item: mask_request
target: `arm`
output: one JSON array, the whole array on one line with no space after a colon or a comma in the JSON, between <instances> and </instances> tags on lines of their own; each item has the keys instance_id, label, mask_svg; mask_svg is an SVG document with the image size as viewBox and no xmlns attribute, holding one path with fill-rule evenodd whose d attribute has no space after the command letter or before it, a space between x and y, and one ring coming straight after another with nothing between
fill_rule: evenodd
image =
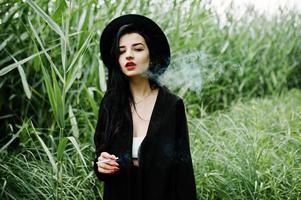
<instances>
[{"instance_id":1,"label":"arm","mask_svg":"<svg viewBox=\"0 0 301 200\"><path fill-rule=\"evenodd\" d=\"M194 175L192 162L189 143L189 136L186 117L184 104L182 98L177 102L176 115L176 125L175 158L175 172L176 188L175 186L176 192L176 200L185 200L187 199L192 200L196 200L196 188Z\"/></svg>"}]
</instances>

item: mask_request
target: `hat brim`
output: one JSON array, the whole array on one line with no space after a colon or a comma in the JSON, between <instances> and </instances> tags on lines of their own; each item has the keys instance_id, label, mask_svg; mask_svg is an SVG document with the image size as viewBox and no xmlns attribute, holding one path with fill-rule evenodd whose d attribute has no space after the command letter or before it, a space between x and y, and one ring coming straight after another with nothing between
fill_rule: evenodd
<instances>
[{"instance_id":1,"label":"hat brim","mask_svg":"<svg viewBox=\"0 0 301 200\"><path fill-rule=\"evenodd\" d=\"M161 59L162 63L159 63L160 67L161 74L168 67L170 60L170 49L168 41L164 33L161 29L155 22L148 18L144 16L136 14L128 14L116 18L109 23L104 29L100 38L100 51L102 60L105 65L109 70L113 68L115 64L115 61L113 55L111 55L111 51L114 40L118 31L123 25L130 24L135 24L135 26L142 27L145 34L149 37L153 47L156 49L156 54L158 54Z\"/></svg>"}]
</instances>

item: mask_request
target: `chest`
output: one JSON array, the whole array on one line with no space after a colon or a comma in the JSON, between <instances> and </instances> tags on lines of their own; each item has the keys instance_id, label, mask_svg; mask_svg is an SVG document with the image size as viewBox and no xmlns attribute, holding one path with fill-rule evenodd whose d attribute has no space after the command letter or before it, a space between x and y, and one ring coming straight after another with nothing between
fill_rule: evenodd
<instances>
[{"instance_id":1,"label":"chest","mask_svg":"<svg viewBox=\"0 0 301 200\"><path fill-rule=\"evenodd\" d=\"M150 121L154 109L155 101L156 103L156 98L155 96L150 98L147 101L136 104L131 106L131 111L133 126L133 137L142 137L146 135L147 133Z\"/></svg>"}]
</instances>

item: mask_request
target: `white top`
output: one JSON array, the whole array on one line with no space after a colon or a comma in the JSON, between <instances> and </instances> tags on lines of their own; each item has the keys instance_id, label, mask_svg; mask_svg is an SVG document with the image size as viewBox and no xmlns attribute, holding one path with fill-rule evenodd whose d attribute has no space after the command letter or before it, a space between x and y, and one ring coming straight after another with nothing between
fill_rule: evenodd
<instances>
[{"instance_id":1,"label":"white top","mask_svg":"<svg viewBox=\"0 0 301 200\"><path fill-rule=\"evenodd\" d=\"M137 137L133 137L132 153L132 158L138 158L138 152L141 144L145 136L141 136Z\"/></svg>"}]
</instances>

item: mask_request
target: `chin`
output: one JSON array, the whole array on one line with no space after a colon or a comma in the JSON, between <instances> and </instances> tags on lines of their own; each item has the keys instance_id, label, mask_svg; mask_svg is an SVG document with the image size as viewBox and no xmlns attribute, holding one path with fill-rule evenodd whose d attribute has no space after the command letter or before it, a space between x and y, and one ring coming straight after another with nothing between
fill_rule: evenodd
<instances>
[{"instance_id":1,"label":"chin","mask_svg":"<svg viewBox=\"0 0 301 200\"><path fill-rule=\"evenodd\" d=\"M127 70L122 72L128 77L138 77L136 76L143 77L147 77L146 74L146 73L147 72L138 70L128 71Z\"/></svg>"},{"instance_id":2,"label":"chin","mask_svg":"<svg viewBox=\"0 0 301 200\"><path fill-rule=\"evenodd\" d=\"M126 74L126 76L128 76L130 78L142 76L139 74Z\"/></svg>"},{"instance_id":3,"label":"chin","mask_svg":"<svg viewBox=\"0 0 301 200\"><path fill-rule=\"evenodd\" d=\"M145 77L146 79L146 76L140 73L132 73L130 74L126 74L126 76L128 76L130 78L141 77Z\"/></svg>"}]
</instances>

